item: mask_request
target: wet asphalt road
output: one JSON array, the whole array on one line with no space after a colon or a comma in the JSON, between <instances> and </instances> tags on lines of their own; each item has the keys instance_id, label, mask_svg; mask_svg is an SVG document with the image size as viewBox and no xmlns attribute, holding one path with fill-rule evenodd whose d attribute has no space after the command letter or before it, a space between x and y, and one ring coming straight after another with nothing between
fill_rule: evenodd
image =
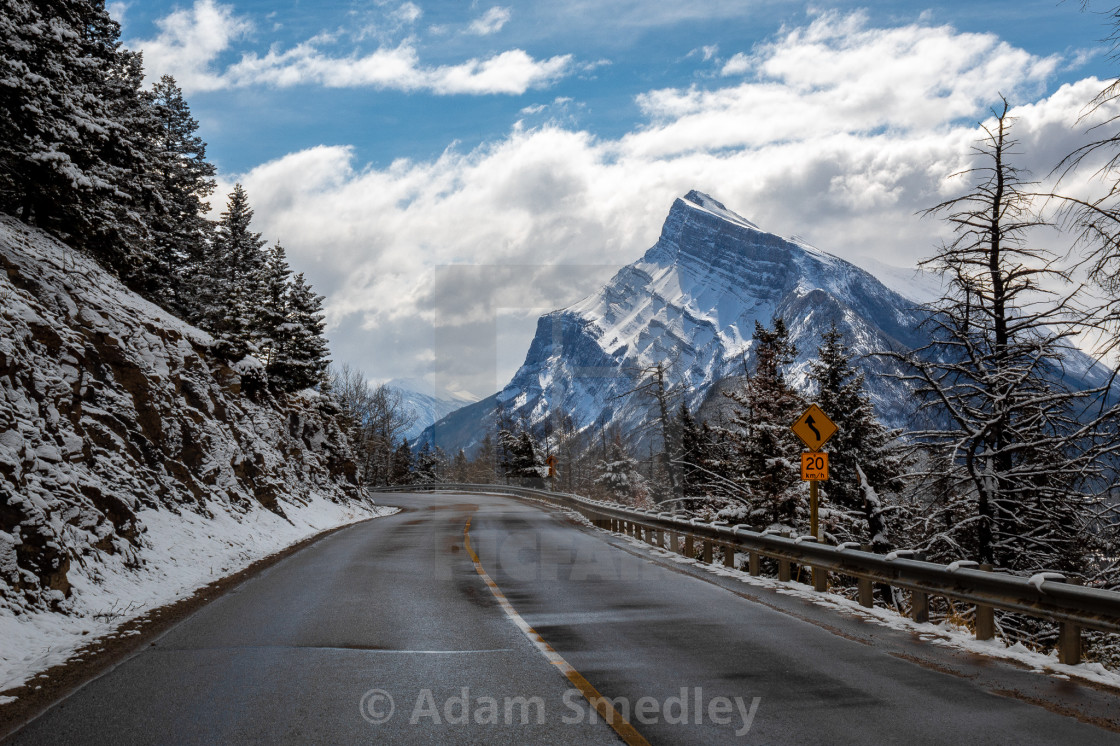
<instances>
[{"instance_id":1,"label":"wet asphalt road","mask_svg":"<svg viewBox=\"0 0 1120 746\"><path fill-rule=\"evenodd\" d=\"M470 539L483 567L522 618L651 743L1083 744L1120 742L1120 735L1087 723L1095 717L1120 719L1120 697L925 643L910 634L867 624L806 603L663 561L603 532L580 527L561 514L510 499L477 495L383 495L380 502L405 508L400 514L347 528L276 564L207 606L126 661L56 705L10 738L13 743L620 743L620 737L593 712L582 695L511 620L479 576L464 545L463 527L471 520Z\"/></svg>"}]
</instances>

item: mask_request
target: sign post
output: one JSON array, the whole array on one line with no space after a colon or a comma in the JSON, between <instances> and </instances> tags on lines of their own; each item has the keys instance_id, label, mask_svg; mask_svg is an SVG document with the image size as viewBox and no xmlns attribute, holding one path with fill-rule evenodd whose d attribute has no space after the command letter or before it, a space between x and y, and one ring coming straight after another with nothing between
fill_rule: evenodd
<instances>
[{"instance_id":1,"label":"sign post","mask_svg":"<svg viewBox=\"0 0 1120 746\"><path fill-rule=\"evenodd\" d=\"M547 464L549 470L548 475L549 479L554 479L556 475L556 468L557 460L555 455L550 454L547 458L545 463Z\"/></svg>"},{"instance_id":2,"label":"sign post","mask_svg":"<svg viewBox=\"0 0 1120 746\"><path fill-rule=\"evenodd\" d=\"M819 494L819 481L828 481L828 454L820 451L821 447L835 434L838 428L814 402L790 427L793 431L810 450L802 453L801 466L801 480L810 482L810 508L811 534L820 541L821 539L818 514Z\"/></svg>"}]
</instances>

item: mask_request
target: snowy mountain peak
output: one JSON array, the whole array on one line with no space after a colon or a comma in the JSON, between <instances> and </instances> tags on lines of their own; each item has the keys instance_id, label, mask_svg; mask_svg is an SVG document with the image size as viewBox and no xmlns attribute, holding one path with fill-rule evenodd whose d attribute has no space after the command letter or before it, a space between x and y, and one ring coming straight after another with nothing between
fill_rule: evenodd
<instances>
[{"instance_id":1,"label":"snowy mountain peak","mask_svg":"<svg viewBox=\"0 0 1120 746\"><path fill-rule=\"evenodd\" d=\"M821 333L836 322L857 356L881 349L914 347L922 342L912 302L886 288L868 272L806 243L764 231L707 194L693 191L674 201L657 242L640 259L624 267L596 293L567 308L542 316L522 367L501 392L442 419L429 431L445 450L472 446L489 428L499 403L507 416L538 424L559 411L570 415L581 427L616 424L639 439L658 436L646 430L651 420L648 401L629 395L652 364L666 363L674 395L694 408L723 398L710 393L751 365L751 340L757 322L768 326L776 315L785 319L799 352L793 378L803 381L808 360L815 357ZM876 381L871 396L891 424L903 424L906 397L899 384L886 377L883 361L869 357L862 363L869 381Z\"/></svg>"},{"instance_id":2,"label":"snowy mountain peak","mask_svg":"<svg viewBox=\"0 0 1120 746\"><path fill-rule=\"evenodd\" d=\"M703 211L727 221L748 228L759 230L758 226L745 218L730 210L723 204L709 195L692 189L678 202L685 206ZM678 204L674 204L675 209Z\"/></svg>"}]
</instances>

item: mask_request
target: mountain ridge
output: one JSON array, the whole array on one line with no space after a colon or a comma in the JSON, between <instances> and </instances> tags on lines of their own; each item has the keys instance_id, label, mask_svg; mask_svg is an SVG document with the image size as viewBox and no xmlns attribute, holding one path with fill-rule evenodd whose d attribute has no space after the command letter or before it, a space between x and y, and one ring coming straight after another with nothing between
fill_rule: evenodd
<instances>
[{"instance_id":1,"label":"mountain ridge","mask_svg":"<svg viewBox=\"0 0 1120 746\"><path fill-rule=\"evenodd\" d=\"M596 292L569 306L541 316L521 367L501 392L447 415L425 431L424 437L448 451L473 448L493 425L498 405L507 416L539 425L556 411L572 416L580 428L615 424L636 432L649 420L647 405L621 402L625 392L636 387L642 370L659 362L668 362L675 389L691 407L699 407L716 382L741 374L751 363L751 339L756 321L767 326L776 314L785 318L799 353L790 373L796 382L805 383L808 361L814 357L820 334L833 320L844 331L848 345L859 355L883 349L909 349L925 343L915 302L888 288L870 272L810 244L769 233L705 193L693 190L673 202L656 243L634 262L624 266ZM881 416L892 425L905 424L904 385L884 374L896 371L892 362L865 357L858 364L877 384L870 393Z\"/></svg>"}]
</instances>

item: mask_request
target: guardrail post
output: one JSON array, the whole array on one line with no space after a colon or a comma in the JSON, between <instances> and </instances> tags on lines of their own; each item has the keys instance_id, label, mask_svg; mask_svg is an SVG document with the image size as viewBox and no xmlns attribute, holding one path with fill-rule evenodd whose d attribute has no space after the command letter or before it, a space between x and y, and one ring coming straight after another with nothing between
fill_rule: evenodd
<instances>
[{"instance_id":1,"label":"guardrail post","mask_svg":"<svg viewBox=\"0 0 1120 746\"><path fill-rule=\"evenodd\" d=\"M713 544L709 541L702 541L702 556L704 564L713 564Z\"/></svg>"},{"instance_id":2,"label":"guardrail post","mask_svg":"<svg viewBox=\"0 0 1120 746\"><path fill-rule=\"evenodd\" d=\"M976 607L975 630L975 636L977 640L989 640L995 637L994 607L977 604ZM989 564L981 564L978 569L989 573L993 567Z\"/></svg>"},{"instance_id":3,"label":"guardrail post","mask_svg":"<svg viewBox=\"0 0 1120 746\"><path fill-rule=\"evenodd\" d=\"M920 623L925 623L929 621L929 615L928 596L926 592L916 590L911 592L911 616L914 621Z\"/></svg>"},{"instance_id":4,"label":"guardrail post","mask_svg":"<svg viewBox=\"0 0 1120 746\"><path fill-rule=\"evenodd\" d=\"M724 545L723 548L724 561L723 563L725 567L731 568L735 568L735 548L731 545Z\"/></svg>"},{"instance_id":5,"label":"guardrail post","mask_svg":"<svg viewBox=\"0 0 1120 746\"><path fill-rule=\"evenodd\" d=\"M813 566L811 569L812 578L814 590L820 592L825 592L828 588L828 571L824 568Z\"/></svg>"},{"instance_id":6,"label":"guardrail post","mask_svg":"<svg viewBox=\"0 0 1120 746\"><path fill-rule=\"evenodd\" d=\"M1078 665L1081 661L1081 629L1079 625L1067 622L1059 622L1059 662L1066 665ZM1070 579L1070 584L1081 585L1081 579Z\"/></svg>"},{"instance_id":7,"label":"guardrail post","mask_svg":"<svg viewBox=\"0 0 1120 746\"><path fill-rule=\"evenodd\" d=\"M669 549L674 553L681 553L679 535L675 532L670 531L669 534L670 544Z\"/></svg>"},{"instance_id":8,"label":"guardrail post","mask_svg":"<svg viewBox=\"0 0 1120 746\"><path fill-rule=\"evenodd\" d=\"M791 579L791 564L789 560L785 559L778 559L778 566L779 564L778 577L779 581L789 582Z\"/></svg>"},{"instance_id":9,"label":"guardrail post","mask_svg":"<svg viewBox=\"0 0 1120 746\"><path fill-rule=\"evenodd\" d=\"M871 580L867 578L860 577L858 580L858 601L860 605L866 608L872 608L874 605L874 599L873 584Z\"/></svg>"},{"instance_id":10,"label":"guardrail post","mask_svg":"<svg viewBox=\"0 0 1120 746\"><path fill-rule=\"evenodd\" d=\"M752 550L748 552L748 562L749 574L752 576L757 577L761 575L761 566L760 555L755 551Z\"/></svg>"},{"instance_id":11,"label":"guardrail post","mask_svg":"<svg viewBox=\"0 0 1120 746\"><path fill-rule=\"evenodd\" d=\"M866 608L872 608L874 605L874 593L872 581L867 578L861 577L857 579L858 589L858 601L860 605ZM873 549L870 544L861 544L861 551L869 552Z\"/></svg>"},{"instance_id":12,"label":"guardrail post","mask_svg":"<svg viewBox=\"0 0 1120 746\"><path fill-rule=\"evenodd\" d=\"M650 528L646 528L646 540L648 544L656 546L657 542L657 534L659 533L656 529Z\"/></svg>"},{"instance_id":13,"label":"guardrail post","mask_svg":"<svg viewBox=\"0 0 1120 746\"><path fill-rule=\"evenodd\" d=\"M684 545L683 554L689 558L694 558L695 554L695 550L693 536L690 534L686 534L684 540Z\"/></svg>"},{"instance_id":14,"label":"guardrail post","mask_svg":"<svg viewBox=\"0 0 1120 746\"><path fill-rule=\"evenodd\" d=\"M1059 663L1067 665L1078 665L1081 661L1081 630L1078 625L1067 622L1060 622L1059 629L1059 639L1058 643Z\"/></svg>"},{"instance_id":15,"label":"guardrail post","mask_svg":"<svg viewBox=\"0 0 1120 746\"><path fill-rule=\"evenodd\" d=\"M994 608L990 606L976 605L975 632L975 636L977 640L988 640L993 639L995 635L994 612Z\"/></svg>"}]
</instances>

